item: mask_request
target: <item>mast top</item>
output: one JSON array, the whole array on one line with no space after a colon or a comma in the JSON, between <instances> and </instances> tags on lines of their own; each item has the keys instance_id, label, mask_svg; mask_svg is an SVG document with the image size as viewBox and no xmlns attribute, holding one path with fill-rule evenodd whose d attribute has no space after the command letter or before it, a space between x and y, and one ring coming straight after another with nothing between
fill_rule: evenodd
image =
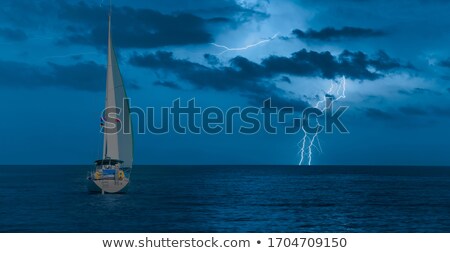
<instances>
[{"instance_id":1,"label":"mast top","mask_svg":"<svg viewBox=\"0 0 450 253\"><path fill-rule=\"evenodd\" d=\"M111 31L111 24L112 8L112 0L108 1L110 2L110 5L108 17L108 41L110 41ZM109 42L108 45L109 47Z\"/></svg>"}]
</instances>

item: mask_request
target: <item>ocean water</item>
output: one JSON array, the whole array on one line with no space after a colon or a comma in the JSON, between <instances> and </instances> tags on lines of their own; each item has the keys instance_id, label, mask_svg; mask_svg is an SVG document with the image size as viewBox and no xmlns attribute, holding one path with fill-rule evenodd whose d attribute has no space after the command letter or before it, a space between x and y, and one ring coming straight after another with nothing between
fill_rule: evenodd
<instances>
[{"instance_id":1,"label":"ocean water","mask_svg":"<svg viewBox=\"0 0 450 253\"><path fill-rule=\"evenodd\" d=\"M90 166L0 166L0 232L450 232L450 167L368 167L346 166L316 167L277 166L137 166L133 168L131 186L127 194L113 195L89 194L86 188L86 174Z\"/></svg>"}]
</instances>

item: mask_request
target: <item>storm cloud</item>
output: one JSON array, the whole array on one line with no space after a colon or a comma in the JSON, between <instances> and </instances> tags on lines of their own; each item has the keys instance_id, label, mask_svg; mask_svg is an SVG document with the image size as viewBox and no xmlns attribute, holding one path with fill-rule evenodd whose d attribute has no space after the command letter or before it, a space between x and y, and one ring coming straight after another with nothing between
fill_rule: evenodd
<instances>
[{"instance_id":1,"label":"storm cloud","mask_svg":"<svg viewBox=\"0 0 450 253\"><path fill-rule=\"evenodd\" d=\"M327 27L317 31L312 29L304 31L296 29L291 32L299 39L317 40L324 41L336 40L350 38L364 38L384 36L385 32L378 30L370 29L366 28L350 27L345 27L338 29L331 27Z\"/></svg>"},{"instance_id":2,"label":"storm cloud","mask_svg":"<svg viewBox=\"0 0 450 253\"><path fill-rule=\"evenodd\" d=\"M254 83L273 78L283 74L307 77L319 77L329 79L333 79L343 75L349 78L359 80L374 80L382 77L394 71L408 69L408 67L403 65L383 52L379 52L371 57L362 52L352 52L345 50L340 54L336 56L327 51L323 52L308 51L304 49L294 53L289 57L277 56L273 55L263 59L259 64L241 56L236 56L229 61L229 66L207 66L184 59L176 59L171 52L159 51L155 53L147 54L140 54L136 53L130 57L129 63L134 66L161 69L174 73L182 79L188 81L199 88L209 86L219 90L227 90L232 88L243 89L256 89ZM207 54L208 63L213 58L216 65L218 60Z\"/></svg>"},{"instance_id":3,"label":"storm cloud","mask_svg":"<svg viewBox=\"0 0 450 253\"><path fill-rule=\"evenodd\" d=\"M19 29L4 28L0 28L0 37L1 37L9 41L24 41L27 39L27 35L26 34L23 30Z\"/></svg>"},{"instance_id":4,"label":"storm cloud","mask_svg":"<svg viewBox=\"0 0 450 253\"><path fill-rule=\"evenodd\" d=\"M9 88L27 88L34 89L44 87L53 87L68 88L77 90L94 91L103 91L105 86L105 74L106 70L105 66L96 63L91 61L84 62L68 65L64 65L53 63L47 63L47 65L42 66L34 65L22 62L10 61L0 61L0 76L2 76L2 81L0 85Z\"/></svg>"},{"instance_id":5,"label":"storm cloud","mask_svg":"<svg viewBox=\"0 0 450 253\"><path fill-rule=\"evenodd\" d=\"M167 81L155 81L153 84L157 86L168 87L166 88L177 89L181 89L181 87L177 84L175 82Z\"/></svg>"},{"instance_id":6,"label":"storm cloud","mask_svg":"<svg viewBox=\"0 0 450 253\"><path fill-rule=\"evenodd\" d=\"M219 67L210 67L183 59L176 59L171 52L159 51L153 54L135 54L130 59L130 64L139 67L143 67L163 70L171 73L175 75L181 80L187 81L198 89L209 88L221 91L227 91L234 90L239 91L241 95L248 98L252 104L260 104L262 100L271 97L274 105L279 106L292 106L299 110L304 109L308 104L300 99L289 97L285 91L277 87L270 79L273 74L269 72L265 72L265 67L240 56L230 59L229 66Z\"/></svg>"},{"instance_id":7,"label":"storm cloud","mask_svg":"<svg viewBox=\"0 0 450 253\"><path fill-rule=\"evenodd\" d=\"M439 66L447 68L450 68L450 58L448 58L448 59L440 61L439 64Z\"/></svg>"},{"instance_id":8,"label":"storm cloud","mask_svg":"<svg viewBox=\"0 0 450 253\"><path fill-rule=\"evenodd\" d=\"M394 116L389 113L384 111L380 109L374 108L367 108L365 111L366 116L367 116L376 120L390 120L394 118Z\"/></svg>"},{"instance_id":9,"label":"storm cloud","mask_svg":"<svg viewBox=\"0 0 450 253\"><path fill-rule=\"evenodd\" d=\"M442 95L441 93L436 91L424 88L415 88L411 90L408 90L402 89L398 91L399 94L406 95L411 95L409 96L418 95L434 95L438 96Z\"/></svg>"},{"instance_id":10,"label":"storm cloud","mask_svg":"<svg viewBox=\"0 0 450 253\"><path fill-rule=\"evenodd\" d=\"M334 56L329 52L317 52L304 49L294 53L290 57L270 56L257 63L241 56L236 56L229 61L227 66L218 65L216 57L209 55L204 55L209 66L183 59L176 59L172 52L160 51L148 54L142 54L134 53L129 60L130 64L137 67L142 67L166 71L174 75L179 79L188 82L198 89L209 88L221 91L236 90L244 96L254 100L264 98L272 97L280 104L290 104L299 100L290 96L286 92L275 85L276 81L291 81L286 75L306 77L317 77L329 79L334 79L343 75L351 79L364 80L374 80L382 77L386 74L404 68L402 65L382 52L377 53L373 58L361 52L343 51L340 55ZM156 84L172 88L179 88L172 85L165 85L163 81ZM300 100L301 104L297 108L305 107L307 103Z\"/></svg>"},{"instance_id":11,"label":"storm cloud","mask_svg":"<svg viewBox=\"0 0 450 253\"><path fill-rule=\"evenodd\" d=\"M208 43L213 41L213 37L206 29L207 20L191 14L183 13L175 14L171 15L148 9L136 9L129 7L122 8L113 8L112 31L115 46L122 48L152 48L171 45L178 45L201 44ZM79 22L85 25L85 29L77 29L71 26L66 32L66 36L58 43L75 43L96 46L104 46L107 35L107 20L105 16L98 14L105 12L98 6L94 6L81 2L74 5L65 3L61 3L61 9L60 18L74 23Z\"/></svg>"}]
</instances>

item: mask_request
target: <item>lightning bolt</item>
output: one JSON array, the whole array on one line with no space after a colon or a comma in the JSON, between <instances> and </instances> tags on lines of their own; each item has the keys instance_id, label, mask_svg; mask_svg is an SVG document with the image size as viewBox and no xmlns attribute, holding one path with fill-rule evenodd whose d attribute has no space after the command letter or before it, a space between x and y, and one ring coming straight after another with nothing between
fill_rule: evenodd
<instances>
[{"instance_id":1,"label":"lightning bolt","mask_svg":"<svg viewBox=\"0 0 450 253\"><path fill-rule=\"evenodd\" d=\"M267 39L262 40L256 43L248 45L243 47L235 48L231 48L224 45L220 45L215 43L209 43L212 45L216 47L224 49L223 51L218 54L219 55L221 55L227 52L232 51L241 51L246 50L250 48L255 47L262 44L267 43L277 38L278 37L278 33Z\"/></svg>"},{"instance_id":2,"label":"lightning bolt","mask_svg":"<svg viewBox=\"0 0 450 253\"><path fill-rule=\"evenodd\" d=\"M301 146L299 153L300 157L299 165L311 165L313 153L313 147L320 152L322 152L322 150L318 134L318 132L312 134L306 132L304 128L302 128L303 134L304 134L303 138L299 141L298 146ZM327 109L331 107L332 103L340 100L345 98L346 86L346 80L344 75L340 81L332 81L329 89L325 93L322 99L317 102L315 106L318 109L323 112ZM326 104L327 97L331 97L335 97L331 101L329 105ZM321 126L318 119L316 119L317 126Z\"/></svg>"}]
</instances>

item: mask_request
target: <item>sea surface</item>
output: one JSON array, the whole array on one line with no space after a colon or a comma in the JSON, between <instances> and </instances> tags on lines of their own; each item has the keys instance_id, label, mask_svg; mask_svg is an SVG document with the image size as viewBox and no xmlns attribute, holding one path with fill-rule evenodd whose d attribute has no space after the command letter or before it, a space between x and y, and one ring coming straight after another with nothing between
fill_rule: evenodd
<instances>
[{"instance_id":1,"label":"sea surface","mask_svg":"<svg viewBox=\"0 0 450 253\"><path fill-rule=\"evenodd\" d=\"M450 167L391 167L323 166L311 167L283 166L135 166L132 173L131 186L127 194L114 195L88 194L86 186L86 175L91 166L0 166L0 232L446 232L450 232Z\"/></svg>"}]
</instances>

